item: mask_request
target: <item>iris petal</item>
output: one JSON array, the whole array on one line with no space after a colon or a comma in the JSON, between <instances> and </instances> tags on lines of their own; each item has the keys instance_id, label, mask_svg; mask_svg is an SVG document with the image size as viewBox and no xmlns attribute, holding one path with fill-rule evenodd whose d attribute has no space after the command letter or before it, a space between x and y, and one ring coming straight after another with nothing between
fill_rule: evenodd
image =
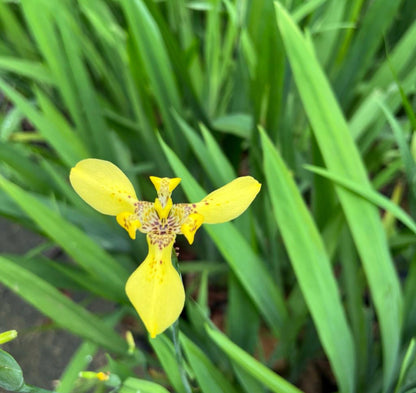
<instances>
[{"instance_id":1,"label":"iris petal","mask_svg":"<svg viewBox=\"0 0 416 393\"><path fill-rule=\"evenodd\" d=\"M191 244L193 243L195 234L198 229L202 225L204 218L201 214L195 213L193 213L188 216L186 220L181 226L181 231L188 241L190 245Z\"/></svg>"},{"instance_id":2,"label":"iris petal","mask_svg":"<svg viewBox=\"0 0 416 393\"><path fill-rule=\"evenodd\" d=\"M116 217L118 224L125 229L128 233L130 237L133 241L136 237L136 232L141 226L141 224L136 214L133 214L129 212L121 212L123 213L119 213Z\"/></svg>"},{"instance_id":3,"label":"iris petal","mask_svg":"<svg viewBox=\"0 0 416 393\"><path fill-rule=\"evenodd\" d=\"M221 223L229 221L241 215L249 206L260 190L261 184L252 177L248 176L239 177L222 187L214 191L208 195L200 202L196 204L196 212L200 214L204 217L204 223L211 224Z\"/></svg>"},{"instance_id":4,"label":"iris petal","mask_svg":"<svg viewBox=\"0 0 416 393\"><path fill-rule=\"evenodd\" d=\"M149 253L144 261L129 278L126 284L126 293L139 315L152 338L161 333L177 320L184 306L185 296L184 288L180 276L173 266L171 260L171 253L175 237L163 238L160 243L152 241L148 234Z\"/></svg>"},{"instance_id":5,"label":"iris petal","mask_svg":"<svg viewBox=\"0 0 416 393\"><path fill-rule=\"evenodd\" d=\"M104 214L115 216L123 212L134 212L135 206L137 199L134 189L131 183L124 173L116 166L108 161L97 159L86 159L77 163L70 173L70 181L72 186L82 199L96 210Z\"/></svg>"}]
</instances>

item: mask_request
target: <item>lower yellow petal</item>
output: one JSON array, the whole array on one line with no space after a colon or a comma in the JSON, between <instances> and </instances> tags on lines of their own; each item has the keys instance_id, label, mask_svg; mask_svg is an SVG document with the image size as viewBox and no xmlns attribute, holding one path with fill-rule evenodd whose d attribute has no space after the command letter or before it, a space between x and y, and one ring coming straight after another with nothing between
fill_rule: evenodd
<instances>
[{"instance_id":1,"label":"lower yellow petal","mask_svg":"<svg viewBox=\"0 0 416 393\"><path fill-rule=\"evenodd\" d=\"M134 212L135 206L137 199L134 189L131 183L124 173L115 165L108 161L97 159L86 159L77 163L75 167L71 169L70 176L70 181L73 188L83 200L95 209L102 213L115 216L120 213L127 211Z\"/></svg>"},{"instance_id":2,"label":"lower yellow petal","mask_svg":"<svg viewBox=\"0 0 416 393\"><path fill-rule=\"evenodd\" d=\"M150 242L148 234L149 253L144 261L129 278L126 284L126 292L128 297L138 313L150 335L153 338L165 330L177 320L184 306L185 296L184 288L180 277L178 273L172 265L171 256L174 238L164 247L165 242L155 243Z\"/></svg>"},{"instance_id":3,"label":"lower yellow petal","mask_svg":"<svg viewBox=\"0 0 416 393\"><path fill-rule=\"evenodd\" d=\"M245 176L243 177L239 177L222 187L214 191L208 195L200 202L196 204L196 212L200 214L204 217L204 223L211 224L221 223L229 221L237 217L247 209L258 193L260 191L261 185L257 180L249 176Z\"/></svg>"}]
</instances>

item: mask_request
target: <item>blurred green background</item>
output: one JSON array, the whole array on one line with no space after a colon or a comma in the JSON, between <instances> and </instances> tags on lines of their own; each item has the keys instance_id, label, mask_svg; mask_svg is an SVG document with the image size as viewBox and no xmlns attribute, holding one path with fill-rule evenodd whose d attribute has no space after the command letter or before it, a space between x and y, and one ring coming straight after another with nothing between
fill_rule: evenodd
<instances>
[{"instance_id":1,"label":"blurred green background","mask_svg":"<svg viewBox=\"0 0 416 393\"><path fill-rule=\"evenodd\" d=\"M83 339L62 376L56 391L122 391L231 393L236 392L411 392L415 390L416 264L416 136L415 98L416 76L416 8L413 0L312 0L306 1L232 0L172 1L134 0L0 0L0 215L40 236L41 242L22 255L0 250L0 281L52 321L48 329L63 329ZM144 235L133 242L113 218L100 215L84 203L68 184L69 169L87 156L111 160L130 177L140 199L154 201L155 194L148 175L182 177L182 184L173 194L174 202L196 201L239 175L250 174L263 184L261 192L247 212L232 223L203 227L191 247L178 237L179 259L188 300L179 322L179 344L170 331L151 341L123 292L125 280L148 253ZM98 350L108 352L103 369L119 378L106 383L78 378L78 372L87 369ZM124 332L133 331L137 349L128 353ZM110 307L105 310L90 308L99 299Z\"/></svg>"}]
</instances>

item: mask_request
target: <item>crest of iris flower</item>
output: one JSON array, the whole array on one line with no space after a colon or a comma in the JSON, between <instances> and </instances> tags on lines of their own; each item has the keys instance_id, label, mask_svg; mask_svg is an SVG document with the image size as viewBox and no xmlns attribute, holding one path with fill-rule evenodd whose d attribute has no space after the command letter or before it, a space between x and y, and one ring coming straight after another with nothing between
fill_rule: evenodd
<instances>
[{"instance_id":1,"label":"crest of iris flower","mask_svg":"<svg viewBox=\"0 0 416 393\"><path fill-rule=\"evenodd\" d=\"M241 215L249 206L260 190L261 184L251 176L239 177L209 194L199 202L172 204L171 193L180 184L181 178L162 178L151 176L150 178L157 192L157 196L154 202L142 201L137 198L134 188L125 174L116 166L108 161L97 159L86 159L77 163L70 173L70 181L73 188L83 200L99 212L116 217L117 221L128 233L131 238L135 239L137 230L146 234L149 252L146 258L128 279L125 288L127 296L135 308L152 338L161 333L176 321L184 307L185 293L181 278L172 264L171 255L176 235L184 235L191 245L194 240L195 233L202 224L214 224L227 222Z\"/></svg>"}]
</instances>

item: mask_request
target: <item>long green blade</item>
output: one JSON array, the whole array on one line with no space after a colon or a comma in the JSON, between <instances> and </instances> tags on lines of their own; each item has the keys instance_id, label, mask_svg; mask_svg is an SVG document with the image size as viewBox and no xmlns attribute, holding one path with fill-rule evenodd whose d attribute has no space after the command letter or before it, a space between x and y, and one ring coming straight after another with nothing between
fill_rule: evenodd
<instances>
[{"instance_id":1,"label":"long green blade","mask_svg":"<svg viewBox=\"0 0 416 393\"><path fill-rule=\"evenodd\" d=\"M114 352L120 354L126 353L127 345L121 337L101 320L83 307L76 304L50 284L4 257L0 257L0 282L13 290L28 302L38 309L43 313L54 320L58 325L67 330Z\"/></svg>"},{"instance_id":2,"label":"long green blade","mask_svg":"<svg viewBox=\"0 0 416 393\"><path fill-rule=\"evenodd\" d=\"M121 393L170 393L167 389L160 385L156 383L150 381L129 377L123 383L119 391Z\"/></svg>"},{"instance_id":3,"label":"long green blade","mask_svg":"<svg viewBox=\"0 0 416 393\"><path fill-rule=\"evenodd\" d=\"M50 74L49 70L42 63L29 60L12 57L4 56L0 56L0 70L12 72L16 73L20 76L24 76L32 79L41 83L54 84L54 81Z\"/></svg>"},{"instance_id":4,"label":"long green blade","mask_svg":"<svg viewBox=\"0 0 416 393\"><path fill-rule=\"evenodd\" d=\"M293 267L301 289L316 326L320 339L329 359L342 392L353 392L355 385L355 358L352 335L345 316L338 289L324 245L317 228L285 164L265 132L261 130L262 143L264 155L264 168L269 192L275 216Z\"/></svg>"},{"instance_id":5,"label":"long green blade","mask_svg":"<svg viewBox=\"0 0 416 393\"><path fill-rule=\"evenodd\" d=\"M82 344L81 344L72 357L66 367L64 372L60 378L59 384L56 389L56 393L70 393L73 389L75 382L79 376L79 372L86 370L93 358L97 350L97 346L90 342L86 341Z\"/></svg>"},{"instance_id":6,"label":"long green blade","mask_svg":"<svg viewBox=\"0 0 416 393\"><path fill-rule=\"evenodd\" d=\"M232 342L223 334L218 331L211 328L207 327L207 332L210 337L230 358L234 362L240 366L273 392L276 393L302 393L300 390L280 376L272 371L268 368Z\"/></svg>"},{"instance_id":7,"label":"long green blade","mask_svg":"<svg viewBox=\"0 0 416 393\"><path fill-rule=\"evenodd\" d=\"M182 382L178 364L173 345L165 335L158 335L155 339L149 340L149 342L155 352L168 378L174 389L178 393L186 393L185 389Z\"/></svg>"},{"instance_id":8,"label":"long green blade","mask_svg":"<svg viewBox=\"0 0 416 393\"><path fill-rule=\"evenodd\" d=\"M277 5L276 9L278 24L299 93L326 165L330 171L352 180L366 187L370 186L362 160L352 139L346 122L331 88L310 45L283 7ZM384 353L384 369L383 378L385 390L391 384L399 349L402 314L402 297L399 283L389 251L386 238L376 206L337 186L336 191L339 198L364 267L379 319Z\"/></svg>"},{"instance_id":9,"label":"long green blade","mask_svg":"<svg viewBox=\"0 0 416 393\"><path fill-rule=\"evenodd\" d=\"M57 153L69 167L75 165L75 163L84 158L89 156L88 151L77 137L76 134L71 132L66 124L64 128L57 128L54 122L55 118L51 119L47 117L33 106L29 101L0 78L0 88L8 97L28 118L35 125L39 132L56 151Z\"/></svg>"},{"instance_id":10,"label":"long green blade","mask_svg":"<svg viewBox=\"0 0 416 393\"><path fill-rule=\"evenodd\" d=\"M190 364L201 388L203 393L236 393L236 390L220 371L214 363L205 355L203 351L188 338L182 334L180 340Z\"/></svg>"},{"instance_id":11,"label":"long green blade","mask_svg":"<svg viewBox=\"0 0 416 393\"><path fill-rule=\"evenodd\" d=\"M354 182L336 175L322 168L308 165L305 165L305 168L331 180L335 183L371 202L379 207L389 211L412 231L416 234L416 223L402 208L379 193L366 187L362 187Z\"/></svg>"},{"instance_id":12,"label":"long green blade","mask_svg":"<svg viewBox=\"0 0 416 393\"><path fill-rule=\"evenodd\" d=\"M179 111L181 105L180 98L170 60L158 26L154 18L142 0L132 0L130 1L124 1L120 3L125 13L134 42L142 60L151 83L157 103L165 121L170 143L177 147L179 146L174 130L173 120L171 114L172 109Z\"/></svg>"}]
</instances>

